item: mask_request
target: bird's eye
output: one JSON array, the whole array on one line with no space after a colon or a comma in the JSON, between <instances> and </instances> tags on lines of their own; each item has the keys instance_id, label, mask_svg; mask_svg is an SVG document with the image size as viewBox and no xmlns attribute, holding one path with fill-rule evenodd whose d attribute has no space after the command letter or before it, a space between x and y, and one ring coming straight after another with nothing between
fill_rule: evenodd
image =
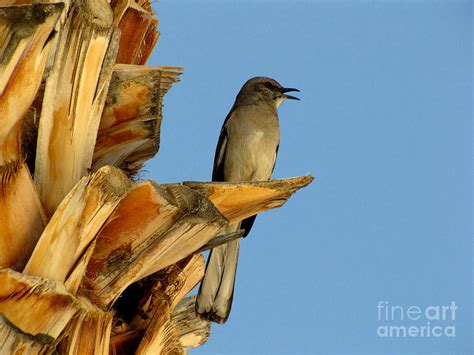
<instances>
[{"instance_id":1,"label":"bird's eye","mask_svg":"<svg viewBox=\"0 0 474 355\"><path fill-rule=\"evenodd\" d=\"M275 86L273 84L269 82L265 82L264 86L270 89L271 89Z\"/></svg>"}]
</instances>

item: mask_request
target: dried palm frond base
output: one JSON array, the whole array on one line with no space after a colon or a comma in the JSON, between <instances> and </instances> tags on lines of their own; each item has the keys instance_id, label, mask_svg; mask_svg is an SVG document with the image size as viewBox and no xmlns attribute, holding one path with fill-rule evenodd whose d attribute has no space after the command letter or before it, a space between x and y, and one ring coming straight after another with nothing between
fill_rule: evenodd
<instances>
[{"instance_id":1,"label":"dried palm frond base","mask_svg":"<svg viewBox=\"0 0 474 355\"><path fill-rule=\"evenodd\" d=\"M144 163L159 151L163 96L177 80L183 68L143 66L158 39L157 22L148 0L81 0L52 3L29 0L8 0L0 2L0 354L132 354L182 354L188 349L203 344L209 336L210 323L195 316L193 297L184 298L203 276L205 267L202 251L241 236L240 232L223 234L228 225L284 204L291 194L310 183L312 176L262 182L238 183L189 182L170 184L131 180Z\"/></svg>"}]
</instances>

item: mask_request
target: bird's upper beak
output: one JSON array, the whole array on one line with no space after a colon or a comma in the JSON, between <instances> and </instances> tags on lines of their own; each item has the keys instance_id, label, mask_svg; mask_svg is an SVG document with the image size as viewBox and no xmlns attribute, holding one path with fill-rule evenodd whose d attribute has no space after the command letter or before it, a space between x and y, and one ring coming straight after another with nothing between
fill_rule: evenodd
<instances>
[{"instance_id":1,"label":"bird's upper beak","mask_svg":"<svg viewBox=\"0 0 474 355\"><path fill-rule=\"evenodd\" d=\"M290 92L300 92L300 90L293 88L284 88L280 91L282 92L282 97L286 98L284 99L300 100L300 99L296 97L291 95L288 95L285 93Z\"/></svg>"}]
</instances>

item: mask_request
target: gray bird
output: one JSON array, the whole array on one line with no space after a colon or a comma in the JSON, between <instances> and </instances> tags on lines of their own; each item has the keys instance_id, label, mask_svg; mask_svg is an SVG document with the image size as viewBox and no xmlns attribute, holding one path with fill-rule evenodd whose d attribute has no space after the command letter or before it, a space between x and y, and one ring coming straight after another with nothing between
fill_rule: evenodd
<instances>
[{"instance_id":1,"label":"gray bird","mask_svg":"<svg viewBox=\"0 0 474 355\"><path fill-rule=\"evenodd\" d=\"M237 182L242 181L262 181L270 179L274 168L279 145L280 133L277 109L282 102L287 99L300 100L286 93L299 90L292 88L284 88L275 80L265 77L255 77L247 81L240 90L232 107L223 124L216 149L212 177L213 181ZM224 323L228 318L231 308L237 265L239 249L239 238L213 249L209 256L204 277L199 290L196 303L196 311L199 316L218 323ZM239 223L229 226L225 232L229 233L244 228L244 237L248 234L257 216L252 216Z\"/></svg>"}]
</instances>

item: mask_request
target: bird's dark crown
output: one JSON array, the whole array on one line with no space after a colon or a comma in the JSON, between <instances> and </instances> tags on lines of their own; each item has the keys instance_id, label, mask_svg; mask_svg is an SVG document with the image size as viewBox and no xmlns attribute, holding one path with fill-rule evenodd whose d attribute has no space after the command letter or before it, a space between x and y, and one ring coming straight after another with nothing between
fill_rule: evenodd
<instances>
[{"instance_id":1,"label":"bird's dark crown","mask_svg":"<svg viewBox=\"0 0 474 355\"><path fill-rule=\"evenodd\" d=\"M270 89L278 90L283 88L276 80L266 77L255 77L250 79L243 85L242 89L245 88L251 87L262 86L266 87Z\"/></svg>"}]
</instances>

